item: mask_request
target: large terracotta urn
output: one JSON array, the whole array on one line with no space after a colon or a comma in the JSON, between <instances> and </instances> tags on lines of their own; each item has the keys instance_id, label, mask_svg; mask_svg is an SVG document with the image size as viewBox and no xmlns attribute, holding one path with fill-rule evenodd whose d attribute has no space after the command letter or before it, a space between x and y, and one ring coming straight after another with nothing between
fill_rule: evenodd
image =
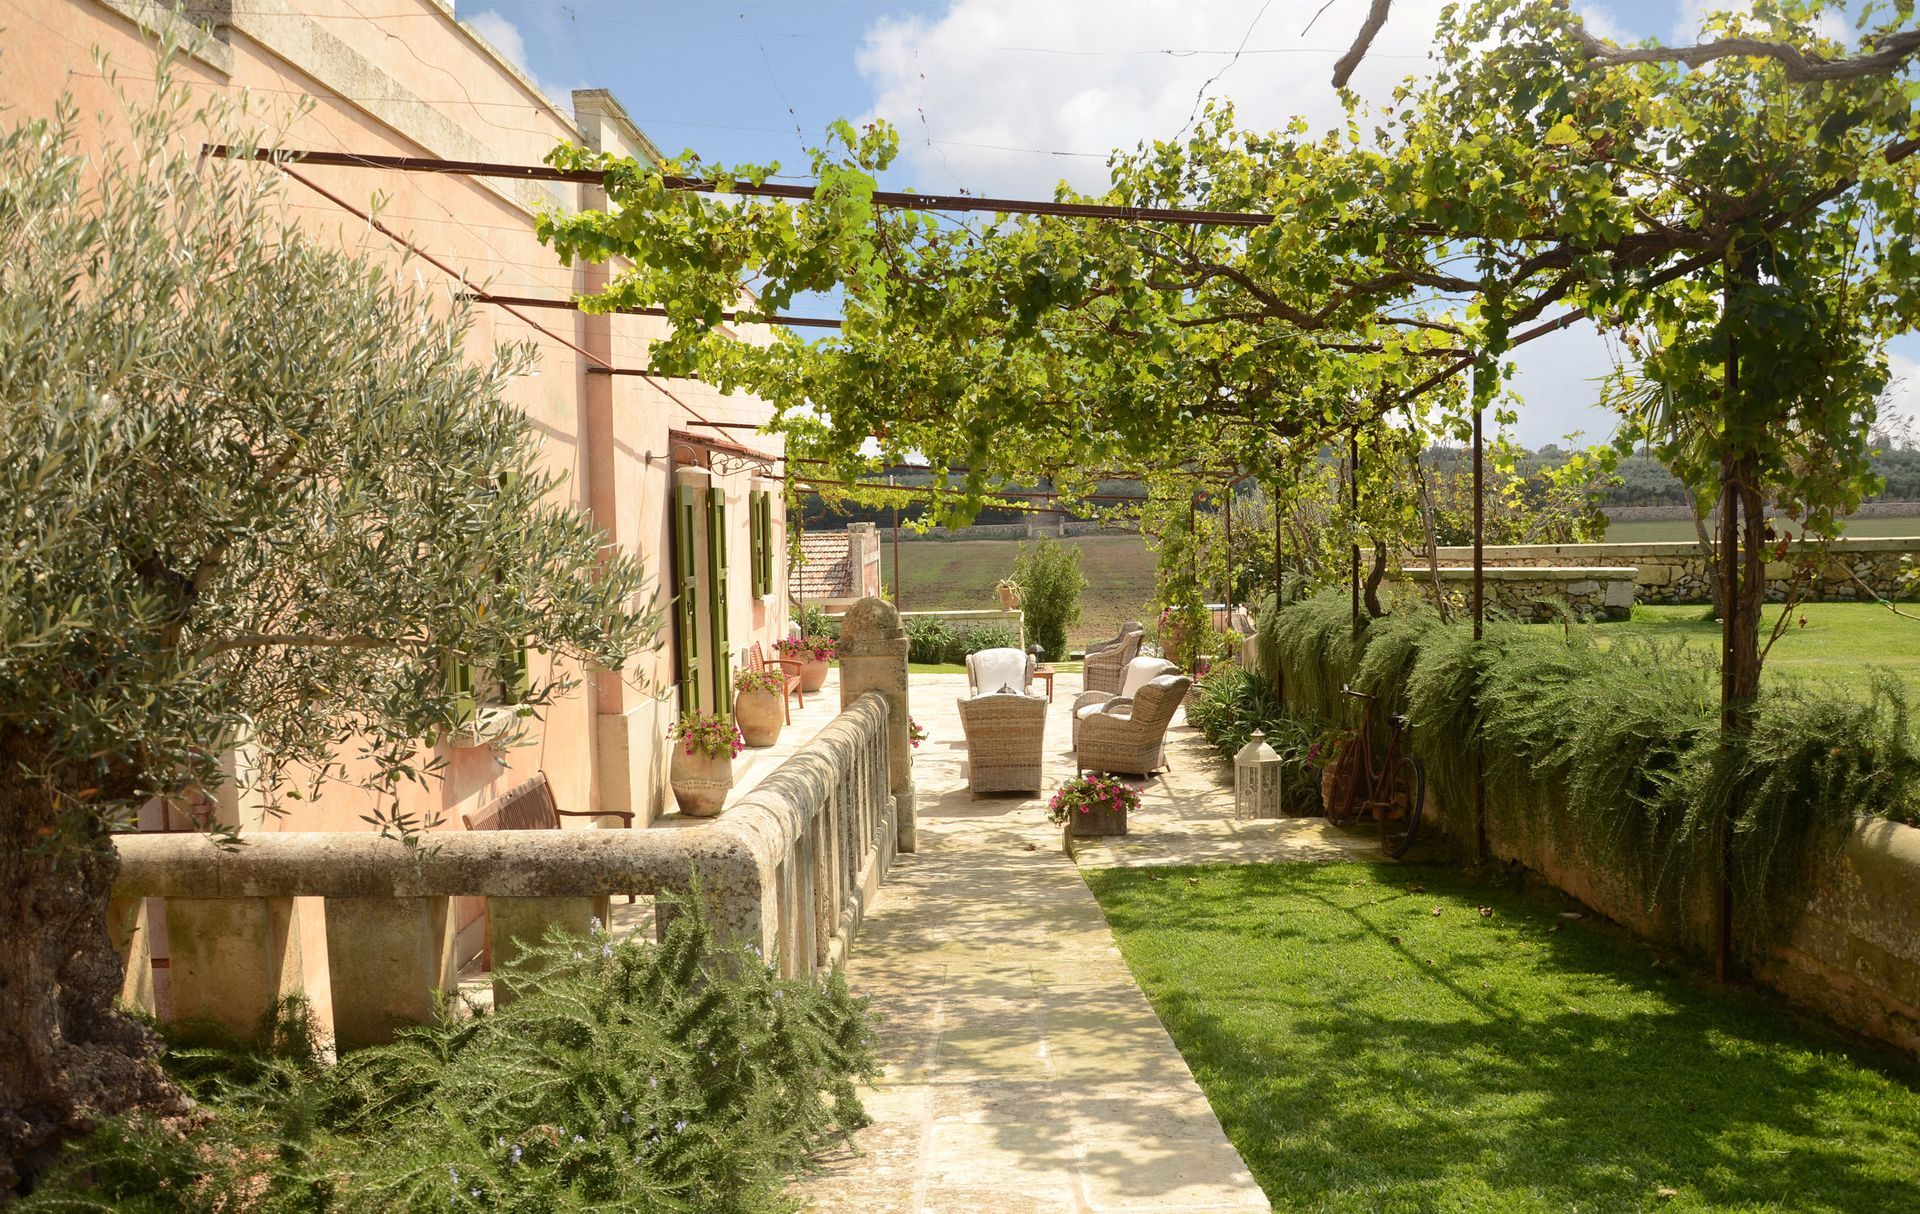
<instances>
[{"instance_id":1,"label":"large terracotta urn","mask_svg":"<svg viewBox=\"0 0 1920 1214\"><path fill-rule=\"evenodd\" d=\"M829 659L821 658L808 658L801 668L801 690L810 693L819 691L825 684L831 664Z\"/></svg>"},{"instance_id":2,"label":"large terracotta urn","mask_svg":"<svg viewBox=\"0 0 1920 1214\"><path fill-rule=\"evenodd\" d=\"M688 816L707 817L720 815L733 782L733 760L731 754L714 757L698 753L689 754L684 743L674 746L670 770L670 784L680 811Z\"/></svg>"},{"instance_id":3,"label":"large terracotta urn","mask_svg":"<svg viewBox=\"0 0 1920 1214\"><path fill-rule=\"evenodd\" d=\"M777 693L761 690L737 690L735 696L733 711L735 721L742 733L746 745L750 747L769 747L776 744L784 724L784 697Z\"/></svg>"}]
</instances>

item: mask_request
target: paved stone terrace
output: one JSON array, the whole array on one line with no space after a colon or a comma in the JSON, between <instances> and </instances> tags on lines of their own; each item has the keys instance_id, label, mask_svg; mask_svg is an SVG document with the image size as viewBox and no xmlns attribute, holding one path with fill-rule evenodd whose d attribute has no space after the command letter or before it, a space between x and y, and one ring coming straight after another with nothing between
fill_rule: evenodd
<instances>
[{"instance_id":1,"label":"paved stone terrace","mask_svg":"<svg viewBox=\"0 0 1920 1214\"><path fill-rule=\"evenodd\" d=\"M972 798L965 788L963 738L954 704L965 678L941 675L913 677L913 715L932 735L918 752L919 852L899 858L856 942L848 975L855 990L872 995L885 1074L866 1099L875 1123L798 1190L823 1214L946 1214L950 1212L1265 1211L1269 1207L1120 956L1099 906L1061 850L1058 829L1045 821L1045 796ZM1255 859L1345 854L1285 823L1231 823L1231 786L1223 788L1217 763L1176 724L1175 774L1149 785L1137 835L1116 847L1082 850L1082 863L1164 863L1211 858ZM1047 723L1048 787L1073 775L1067 713L1080 679L1062 674Z\"/></svg>"}]
</instances>

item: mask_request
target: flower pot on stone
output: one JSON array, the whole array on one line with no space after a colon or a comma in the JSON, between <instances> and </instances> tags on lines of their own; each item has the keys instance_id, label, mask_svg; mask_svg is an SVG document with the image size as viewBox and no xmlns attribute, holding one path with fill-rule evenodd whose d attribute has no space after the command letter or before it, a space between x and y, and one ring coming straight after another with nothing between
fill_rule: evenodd
<instances>
[{"instance_id":1,"label":"flower pot on stone","mask_svg":"<svg viewBox=\"0 0 1920 1214\"><path fill-rule=\"evenodd\" d=\"M997 583L995 589L1003 610L1010 612L1019 609L1021 602L1018 584L1009 579L1005 579Z\"/></svg>"},{"instance_id":2,"label":"flower pot on stone","mask_svg":"<svg viewBox=\"0 0 1920 1214\"><path fill-rule=\"evenodd\" d=\"M784 724L784 697L778 693L761 690L741 690L736 692L734 703L734 716L748 747L768 747L776 745Z\"/></svg>"},{"instance_id":3,"label":"flower pot on stone","mask_svg":"<svg viewBox=\"0 0 1920 1214\"><path fill-rule=\"evenodd\" d=\"M670 784L680 812L689 816L704 817L716 816L721 813L733 782L732 755L712 756L687 752L686 745L675 746L670 769Z\"/></svg>"},{"instance_id":4,"label":"flower pot on stone","mask_svg":"<svg viewBox=\"0 0 1920 1214\"><path fill-rule=\"evenodd\" d=\"M1102 805L1089 805L1076 809L1067 819L1068 832L1074 837L1090 837L1123 836L1127 834L1127 807L1123 804L1117 807Z\"/></svg>"},{"instance_id":5,"label":"flower pot on stone","mask_svg":"<svg viewBox=\"0 0 1920 1214\"><path fill-rule=\"evenodd\" d=\"M701 817L714 816L721 812L733 783L733 761L744 746L744 739L733 719L726 715L691 712L682 715L670 728L669 739L672 750L669 778L676 802L683 814Z\"/></svg>"},{"instance_id":6,"label":"flower pot on stone","mask_svg":"<svg viewBox=\"0 0 1920 1214\"><path fill-rule=\"evenodd\" d=\"M825 658L811 658L801 667L801 688L803 692L810 693L819 691L826 681L830 667L830 660Z\"/></svg>"},{"instance_id":7,"label":"flower pot on stone","mask_svg":"<svg viewBox=\"0 0 1920 1214\"><path fill-rule=\"evenodd\" d=\"M801 690L805 693L817 692L824 685L830 665L836 651L836 638L823 636L791 637L776 642L775 648L782 658L796 659L803 663L800 670Z\"/></svg>"},{"instance_id":8,"label":"flower pot on stone","mask_svg":"<svg viewBox=\"0 0 1920 1214\"><path fill-rule=\"evenodd\" d=\"M1120 836L1127 833L1128 812L1140 804L1139 791L1111 776L1087 775L1068 781L1059 788L1048 803L1049 820L1062 824L1068 837Z\"/></svg>"}]
</instances>

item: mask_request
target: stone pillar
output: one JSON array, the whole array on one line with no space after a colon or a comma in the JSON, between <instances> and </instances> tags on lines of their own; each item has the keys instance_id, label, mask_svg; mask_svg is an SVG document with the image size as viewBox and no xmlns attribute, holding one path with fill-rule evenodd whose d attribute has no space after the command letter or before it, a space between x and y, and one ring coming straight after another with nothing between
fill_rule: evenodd
<instances>
[{"instance_id":1,"label":"stone pillar","mask_svg":"<svg viewBox=\"0 0 1920 1214\"><path fill-rule=\"evenodd\" d=\"M907 637L896 608L879 598L866 598L850 607L843 618L838 647L842 712L866 692L878 692L889 706L888 728L890 781L894 802L897 851L908 853L916 851L916 827L909 733Z\"/></svg>"},{"instance_id":2,"label":"stone pillar","mask_svg":"<svg viewBox=\"0 0 1920 1214\"><path fill-rule=\"evenodd\" d=\"M540 943L548 931L556 926L581 936L587 936L592 921L597 920L604 935L609 919L609 898L605 895L576 897L489 897L488 902L488 951L494 972L512 963L527 947ZM495 1007L502 1006L512 998L506 986L496 978L493 987Z\"/></svg>"},{"instance_id":3,"label":"stone pillar","mask_svg":"<svg viewBox=\"0 0 1920 1214\"><path fill-rule=\"evenodd\" d=\"M108 914L109 934L114 947L124 963L123 979L119 999L120 1006L150 1015L157 1015L148 904L144 897L119 896L110 899Z\"/></svg>"},{"instance_id":4,"label":"stone pillar","mask_svg":"<svg viewBox=\"0 0 1920 1214\"><path fill-rule=\"evenodd\" d=\"M181 1025L196 1021L216 1023L244 1040L253 1038L281 998L301 991L302 966L300 944L292 898L240 898L220 899L169 898L166 909L172 1018Z\"/></svg>"},{"instance_id":5,"label":"stone pillar","mask_svg":"<svg viewBox=\"0 0 1920 1214\"><path fill-rule=\"evenodd\" d=\"M325 904L328 962L336 1041L340 1049L388 1043L400 1024L425 1022L433 1016L436 993L454 989L456 980L450 899L443 897L405 898L327 898Z\"/></svg>"}]
</instances>

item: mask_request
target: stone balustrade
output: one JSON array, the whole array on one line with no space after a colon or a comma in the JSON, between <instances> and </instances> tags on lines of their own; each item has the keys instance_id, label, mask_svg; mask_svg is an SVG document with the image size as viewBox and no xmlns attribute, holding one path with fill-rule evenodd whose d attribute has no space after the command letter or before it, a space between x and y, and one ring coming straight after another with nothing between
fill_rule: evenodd
<instances>
[{"instance_id":1,"label":"stone balustrade","mask_svg":"<svg viewBox=\"0 0 1920 1214\"><path fill-rule=\"evenodd\" d=\"M1488 566L1482 571L1488 608L1526 622L1560 620L1563 609L1579 619L1627 619L1635 601L1637 569L1629 566ZM1442 593L1459 606L1471 601L1473 569L1442 567L1438 571ZM1434 593L1433 574L1427 567L1406 567L1401 574L1414 592L1430 599Z\"/></svg>"},{"instance_id":2,"label":"stone balustrade","mask_svg":"<svg viewBox=\"0 0 1920 1214\"><path fill-rule=\"evenodd\" d=\"M153 1011L151 900L164 900L173 1019L214 1022L244 1036L255 1031L282 996L300 992L325 1009L335 1043L345 1048L389 1040L396 1026L432 1016L436 996L456 984L450 898L475 895L488 899L489 943L497 960L558 924L584 931L591 916L605 922L609 895L698 895L720 939L759 950L791 977L839 963L898 848L912 845L912 788L907 745L905 639L891 607L876 600L862 618L874 635L855 642L855 669L843 681L843 710L830 724L717 818L634 830L436 832L404 841L371 832L248 833L232 846L198 833L124 835L115 840L121 864L109 926L128 966L123 999ZM316 972L326 991L308 989Z\"/></svg>"}]
</instances>

